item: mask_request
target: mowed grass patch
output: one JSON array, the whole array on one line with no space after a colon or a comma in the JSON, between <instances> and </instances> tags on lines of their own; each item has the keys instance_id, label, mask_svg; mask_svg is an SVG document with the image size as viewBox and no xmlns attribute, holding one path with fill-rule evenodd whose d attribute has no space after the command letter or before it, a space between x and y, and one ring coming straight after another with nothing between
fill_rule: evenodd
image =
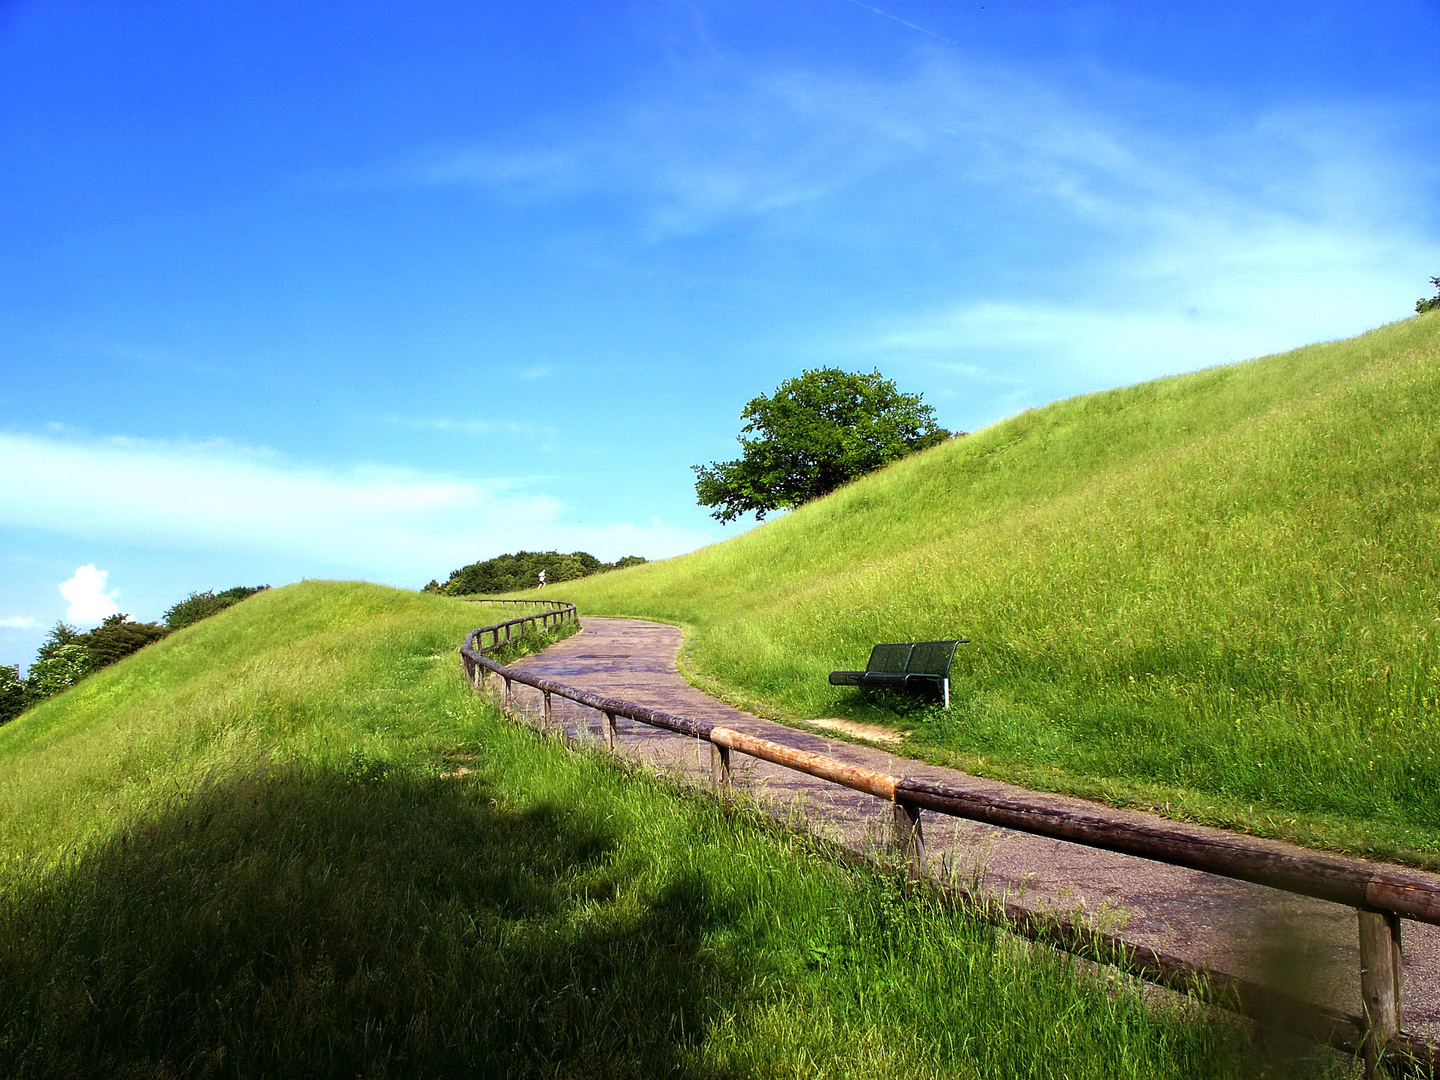
<instances>
[{"instance_id":1,"label":"mowed grass patch","mask_svg":"<svg viewBox=\"0 0 1440 1080\"><path fill-rule=\"evenodd\" d=\"M897 464L735 539L679 558L565 584L563 595L588 613L659 618L689 627L686 664L734 698L770 715L878 720L915 731L907 751L975 772L1359 853L1440 866L1440 439L1440 313L1404 320L1354 339L1070 400L1026 413ZM828 686L829 670L862 666L873 643L968 636L952 670L956 707L948 714L908 712L902 702Z\"/></svg>"},{"instance_id":2,"label":"mowed grass patch","mask_svg":"<svg viewBox=\"0 0 1440 1080\"><path fill-rule=\"evenodd\" d=\"M1135 989L909 892L886 873L845 866L758 817L627 771L603 755L578 754L500 718L466 687L454 649L476 612L454 601L362 585L312 583L273 591L119 664L111 674L0 730L0 761L8 771L0 820L15 847L0 880L0 1074L7 1076L394 1076L817 1076L1218 1077L1254 1075L1247 1036L1199 1010L1149 1002ZM106 778L105 759L122 759L118 778Z\"/></svg>"}]
</instances>

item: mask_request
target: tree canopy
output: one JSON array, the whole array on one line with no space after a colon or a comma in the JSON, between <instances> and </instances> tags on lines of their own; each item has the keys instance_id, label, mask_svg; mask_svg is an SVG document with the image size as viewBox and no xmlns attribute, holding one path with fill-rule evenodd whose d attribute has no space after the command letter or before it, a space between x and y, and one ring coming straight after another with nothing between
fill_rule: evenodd
<instances>
[{"instance_id":1,"label":"tree canopy","mask_svg":"<svg viewBox=\"0 0 1440 1080\"><path fill-rule=\"evenodd\" d=\"M541 552L520 551L469 564L451 572L445 584L432 580L422 591L458 596L519 591L536 587L540 569L546 571L547 585L644 563L645 559L639 556L626 556L613 563L605 563L588 552L580 551L564 554L555 551Z\"/></svg>"},{"instance_id":2,"label":"tree canopy","mask_svg":"<svg viewBox=\"0 0 1440 1080\"><path fill-rule=\"evenodd\" d=\"M753 511L759 521L769 512L801 505L902 457L950 438L952 433L936 425L933 408L922 403L921 395L902 393L877 371L851 374L834 368L817 368L785 381L772 395L753 398L742 411L741 458L694 467L698 503L714 508L712 517L727 523Z\"/></svg>"}]
</instances>

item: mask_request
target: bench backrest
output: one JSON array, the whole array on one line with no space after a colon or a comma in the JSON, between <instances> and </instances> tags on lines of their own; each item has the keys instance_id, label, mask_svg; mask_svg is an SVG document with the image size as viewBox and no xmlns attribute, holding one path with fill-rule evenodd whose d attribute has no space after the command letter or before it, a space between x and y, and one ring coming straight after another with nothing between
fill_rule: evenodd
<instances>
[{"instance_id":1,"label":"bench backrest","mask_svg":"<svg viewBox=\"0 0 1440 1080\"><path fill-rule=\"evenodd\" d=\"M874 646L866 668L866 672L873 672L901 674L906 673L911 651L913 647L911 643L893 643L891 644L878 644Z\"/></svg>"},{"instance_id":2,"label":"bench backrest","mask_svg":"<svg viewBox=\"0 0 1440 1080\"><path fill-rule=\"evenodd\" d=\"M905 670L908 674L927 675L942 678L947 677L959 640L914 643L911 647L908 662Z\"/></svg>"}]
</instances>

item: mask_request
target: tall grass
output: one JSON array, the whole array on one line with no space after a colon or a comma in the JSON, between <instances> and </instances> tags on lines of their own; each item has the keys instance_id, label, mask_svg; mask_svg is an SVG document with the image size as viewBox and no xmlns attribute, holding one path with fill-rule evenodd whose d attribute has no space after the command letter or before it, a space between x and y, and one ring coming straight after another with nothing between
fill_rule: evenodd
<instances>
[{"instance_id":1,"label":"tall grass","mask_svg":"<svg viewBox=\"0 0 1440 1080\"><path fill-rule=\"evenodd\" d=\"M1440 314L1409 319L1345 341L1059 402L908 459L739 538L678 558L565 585L585 613L648 616L689 626L688 666L736 698L776 715L887 720L912 731L909 751L976 772L1352 851L1440 866L1440 439L1440 318ZM828 670L861 666L874 642L968 636L953 669L956 706L949 714L908 712L897 703L828 686Z\"/></svg>"},{"instance_id":2,"label":"tall grass","mask_svg":"<svg viewBox=\"0 0 1440 1080\"><path fill-rule=\"evenodd\" d=\"M627 772L601 755L575 754L505 721L467 691L454 651L476 610L451 600L366 586L313 583L273 591L173 636L0 730L0 821L6 857L0 878L0 1076L688 1076L1235 1077L1255 1074L1247 1037L1198 1011L1149 1002L1137 991L908 892L898 878L842 865L746 813Z\"/></svg>"}]
</instances>

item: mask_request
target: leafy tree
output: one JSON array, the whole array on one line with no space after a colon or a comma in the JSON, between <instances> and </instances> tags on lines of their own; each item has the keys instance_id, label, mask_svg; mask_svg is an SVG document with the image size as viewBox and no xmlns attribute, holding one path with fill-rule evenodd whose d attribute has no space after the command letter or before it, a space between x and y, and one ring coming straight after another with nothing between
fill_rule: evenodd
<instances>
[{"instance_id":1,"label":"leafy tree","mask_svg":"<svg viewBox=\"0 0 1440 1080\"><path fill-rule=\"evenodd\" d=\"M1416 313L1424 313L1433 310L1440 309L1440 277L1433 277L1428 280L1437 288L1437 294L1434 298L1416 300Z\"/></svg>"},{"instance_id":2,"label":"leafy tree","mask_svg":"<svg viewBox=\"0 0 1440 1080\"><path fill-rule=\"evenodd\" d=\"M534 587L538 582L538 571L545 570L548 584L585 577L592 574L645 563L644 557L627 556L614 563L605 563L588 552L580 551L569 553L520 551L473 563L452 572L444 585L433 580L424 587L424 591L456 596L512 592Z\"/></svg>"},{"instance_id":3,"label":"leafy tree","mask_svg":"<svg viewBox=\"0 0 1440 1080\"><path fill-rule=\"evenodd\" d=\"M25 686L27 704L32 704L62 691L76 684L93 670L90 652L83 644L71 642L57 645L38 657L28 670Z\"/></svg>"},{"instance_id":4,"label":"leafy tree","mask_svg":"<svg viewBox=\"0 0 1440 1080\"><path fill-rule=\"evenodd\" d=\"M62 621L58 621L50 631L46 639L37 650L37 661L46 659L55 654L62 646L80 643L82 632Z\"/></svg>"},{"instance_id":5,"label":"leafy tree","mask_svg":"<svg viewBox=\"0 0 1440 1080\"><path fill-rule=\"evenodd\" d=\"M0 724L4 724L22 712L26 703L25 683L20 677L17 666L0 665Z\"/></svg>"},{"instance_id":6,"label":"leafy tree","mask_svg":"<svg viewBox=\"0 0 1440 1080\"><path fill-rule=\"evenodd\" d=\"M831 367L809 370L783 383L772 395L753 398L742 411L741 458L694 467L698 503L715 508L711 516L726 523L753 511L761 521L767 512L801 505L902 457L950 438L952 434L936 425L933 408L923 404L919 394L904 394L878 372L849 373Z\"/></svg>"},{"instance_id":7,"label":"leafy tree","mask_svg":"<svg viewBox=\"0 0 1440 1080\"><path fill-rule=\"evenodd\" d=\"M100 626L79 637L78 643L84 645L90 654L93 671L109 665L151 643L162 639L170 632L168 628L158 623L138 623L130 620L128 615L118 614L107 617Z\"/></svg>"},{"instance_id":8,"label":"leafy tree","mask_svg":"<svg viewBox=\"0 0 1440 1080\"><path fill-rule=\"evenodd\" d=\"M256 587L236 587L216 593L210 590L192 593L166 611L164 618L166 628L171 631L178 630L219 612L251 596L268 589L268 584Z\"/></svg>"}]
</instances>

